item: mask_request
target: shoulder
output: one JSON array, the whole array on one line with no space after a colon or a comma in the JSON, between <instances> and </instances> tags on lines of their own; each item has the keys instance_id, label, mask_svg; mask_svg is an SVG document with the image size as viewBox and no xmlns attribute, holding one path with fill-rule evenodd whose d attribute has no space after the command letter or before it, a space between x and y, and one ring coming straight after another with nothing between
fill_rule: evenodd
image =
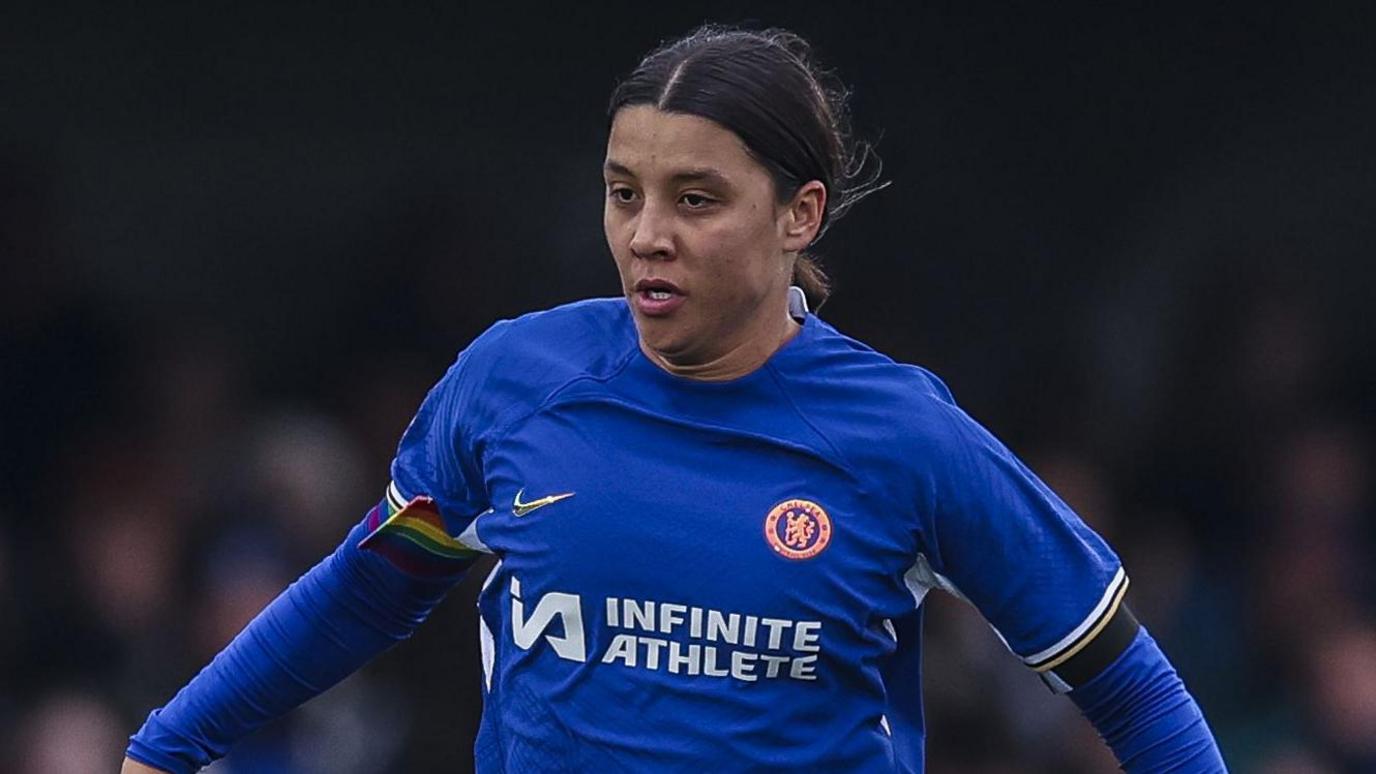
<instances>
[{"instance_id":1,"label":"shoulder","mask_svg":"<svg viewBox=\"0 0 1376 774\"><path fill-rule=\"evenodd\" d=\"M538 405L564 385L581 378L604 379L623 366L636 347L633 322L622 298L584 300L494 323L463 350L441 383L441 389L454 392L469 410L488 423L499 422L500 416Z\"/></svg>"},{"instance_id":2,"label":"shoulder","mask_svg":"<svg viewBox=\"0 0 1376 774\"><path fill-rule=\"evenodd\" d=\"M802 411L830 437L843 440L843 445L902 461L909 467L973 441L982 429L958 405L950 389L935 373L919 365L900 362L841 332L818 319L805 356L792 363L785 377L789 390Z\"/></svg>"},{"instance_id":3,"label":"shoulder","mask_svg":"<svg viewBox=\"0 0 1376 774\"><path fill-rule=\"evenodd\" d=\"M633 325L625 300L613 297L610 299L585 299L495 322L469 345L468 350L485 357L513 357L571 361L579 365L593 365L600 357L625 353L628 343L634 343Z\"/></svg>"},{"instance_id":4,"label":"shoulder","mask_svg":"<svg viewBox=\"0 0 1376 774\"><path fill-rule=\"evenodd\" d=\"M788 379L807 392L831 393L836 400L873 409L900 411L906 415L940 412L956 405L952 393L940 378L924 367L900 362L841 332L822 320L816 320L814 332L804 357L792 369Z\"/></svg>"},{"instance_id":5,"label":"shoulder","mask_svg":"<svg viewBox=\"0 0 1376 774\"><path fill-rule=\"evenodd\" d=\"M619 298L598 298L579 301L499 321L490 327L468 347L464 354L495 365L538 365L545 368L596 373L624 357L634 344L634 329L624 300Z\"/></svg>"}]
</instances>

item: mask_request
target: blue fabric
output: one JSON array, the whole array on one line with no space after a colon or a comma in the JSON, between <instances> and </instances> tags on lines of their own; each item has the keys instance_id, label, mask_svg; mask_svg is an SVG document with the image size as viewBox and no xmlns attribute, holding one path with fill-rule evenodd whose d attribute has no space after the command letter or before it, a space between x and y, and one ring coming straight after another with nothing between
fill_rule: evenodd
<instances>
[{"instance_id":1,"label":"blue fabric","mask_svg":"<svg viewBox=\"0 0 1376 774\"><path fill-rule=\"evenodd\" d=\"M127 756L175 774L191 773L225 755L233 742L340 681L399 640L405 639L441 599L451 584L412 579L381 558L359 550L358 543L367 534L366 523L357 525L338 549L283 592L162 709L152 712L141 730L131 738Z\"/></svg>"},{"instance_id":2,"label":"blue fabric","mask_svg":"<svg viewBox=\"0 0 1376 774\"><path fill-rule=\"evenodd\" d=\"M1155 774L1163 772L1182 772L1186 774L1207 774L1226 771L1222 757L1202 712L1157 644L1144 627L1124 653L1099 675L1068 693L1114 752L1124 770L1130 774Z\"/></svg>"},{"instance_id":3,"label":"blue fabric","mask_svg":"<svg viewBox=\"0 0 1376 774\"><path fill-rule=\"evenodd\" d=\"M964 595L996 626L1015 654L1050 661L1093 623L1125 581L1117 555L1003 445L956 405L945 385L922 368L896 363L808 314L799 333L753 373L727 382L700 382L667 374L642 354L625 299L587 301L499 323L469 346L431 392L402 439L391 472L399 498L432 497L449 538L500 558L479 597L485 695L476 753L477 771L708 770L922 771L925 730L920 704L921 600L933 588ZM342 549L281 597L136 737L130 753L147 762L177 761L177 772L221 754L232 740L337 681L419 624L449 584L417 581L357 545L357 529ZM1137 712L1126 719L1125 738L1157 734L1155 714Z\"/></svg>"},{"instance_id":4,"label":"blue fabric","mask_svg":"<svg viewBox=\"0 0 1376 774\"><path fill-rule=\"evenodd\" d=\"M1044 655L1099 608L1122 569L1116 554L999 442L956 405L948 389L928 371L887 358L809 314L800 332L755 372L727 382L702 382L669 375L643 355L624 299L581 302L499 323L468 347L430 396L403 440L392 475L405 496L430 495L439 505L451 535L469 534L502 560L480 596L480 610L492 647L484 662L487 693L477 748L478 770L637 768L688 770L791 766L845 770L922 770L923 728L917 705L922 643L904 632L927 589L946 588L970 598L1020 656ZM709 618L740 619L733 636L710 637ZM516 503L570 494L529 514ZM803 501L826 515L827 530L813 513L785 507ZM759 639L767 618L786 636Z\"/></svg>"}]
</instances>

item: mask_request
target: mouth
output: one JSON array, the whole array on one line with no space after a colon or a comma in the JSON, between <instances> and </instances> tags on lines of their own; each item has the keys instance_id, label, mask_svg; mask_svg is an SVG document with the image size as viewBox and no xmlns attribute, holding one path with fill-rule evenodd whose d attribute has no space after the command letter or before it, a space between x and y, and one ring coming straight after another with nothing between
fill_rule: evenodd
<instances>
[{"instance_id":1,"label":"mouth","mask_svg":"<svg viewBox=\"0 0 1376 774\"><path fill-rule=\"evenodd\" d=\"M633 304L638 311L649 317L661 317L669 315L683 303L687 295L677 286L668 280L647 278L637 281L633 288Z\"/></svg>"}]
</instances>

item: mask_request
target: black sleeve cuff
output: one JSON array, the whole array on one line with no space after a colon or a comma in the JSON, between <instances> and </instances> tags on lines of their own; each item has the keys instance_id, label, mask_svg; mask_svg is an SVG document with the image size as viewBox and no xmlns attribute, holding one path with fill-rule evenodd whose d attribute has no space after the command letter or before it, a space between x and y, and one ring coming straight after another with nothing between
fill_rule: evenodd
<instances>
[{"instance_id":1,"label":"black sleeve cuff","mask_svg":"<svg viewBox=\"0 0 1376 774\"><path fill-rule=\"evenodd\" d=\"M1092 639L1085 643L1069 658L1042 672L1043 680L1056 692L1065 692L1084 684L1095 677L1115 661L1131 645L1141 625L1125 603L1119 605L1110 618Z\"/></svg>"}]
</instances>

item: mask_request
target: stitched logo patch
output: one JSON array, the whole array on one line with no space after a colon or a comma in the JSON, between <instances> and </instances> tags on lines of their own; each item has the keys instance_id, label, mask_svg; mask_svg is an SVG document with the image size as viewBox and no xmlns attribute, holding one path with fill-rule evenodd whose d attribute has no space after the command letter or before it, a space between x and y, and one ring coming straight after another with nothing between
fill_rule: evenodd
<instances>
[{"instance_id":1,"label":"stitched logo patch","mask_svg":"<svg viewBox=\"0 0 1376 774\"><path fill-rule=\"evenodd\" d=\"M766 539L775 552L789 559L800 560L812 558L826 548L832 536L832 524L826 511L818 503L800 499L791 499L778 504L770 511L765 520L764 531Z\"/></svg>"}]
</instances>

